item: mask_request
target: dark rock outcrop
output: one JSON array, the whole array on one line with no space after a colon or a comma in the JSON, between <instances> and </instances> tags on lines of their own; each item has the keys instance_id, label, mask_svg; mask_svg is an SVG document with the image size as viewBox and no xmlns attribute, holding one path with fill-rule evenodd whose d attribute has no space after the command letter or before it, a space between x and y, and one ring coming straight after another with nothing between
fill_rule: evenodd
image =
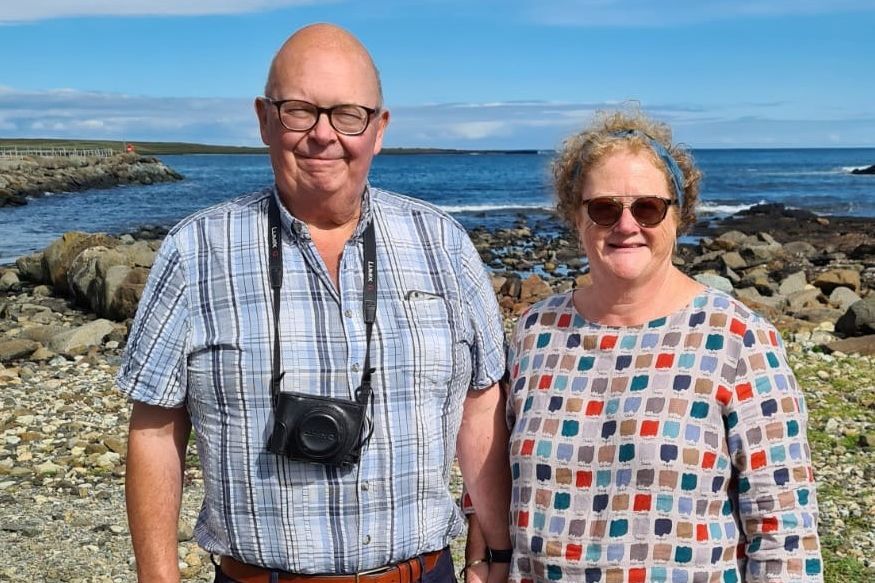
<instances>
[{"instance_id":1,"label":"dark rock outcrop","mask_svg":"<svg viewBox=\"0 0 875 583\"><path fill-rule=\"evenodd\" d=\"M856 168L851 170L851 174L860 175L875 175L875 164L864 168Z\"/></svg>"},{"instance_id":2,"label":"dark rock outcrop","mask_svg":"<svg viewBox=\"0 0 875 583\"><path fill-rule=\"evenodd\" d=\"M127 184L148 184L180 180L184 177L155 158L130 153L101 158L69 157L46 158L26 157L18 159L0 159L0 206L26 204L26 197L43 195L47 193L72 192L96 188L107 188Z\"/></svg>"}]
</instances>

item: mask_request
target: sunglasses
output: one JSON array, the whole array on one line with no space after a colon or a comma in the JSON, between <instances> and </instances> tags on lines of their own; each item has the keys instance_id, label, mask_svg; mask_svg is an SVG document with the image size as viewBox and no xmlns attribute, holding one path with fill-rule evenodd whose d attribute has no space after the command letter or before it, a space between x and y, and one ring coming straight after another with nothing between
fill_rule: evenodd
<instances>
[{"instance_id":1,"label":"sunglasses","mask_svg":"<svg viewBox=\"0 0 875 583\"><path fill-rule=\"evenodd\" d=\"M582 204L586 207L587 213L590 219L599 226L608 227L612 226L620 220L624 209L628 207L633 217L641 227L654 227L663 221L667 215L668 207L675 203L671 199L654 196L647 196L635 198L631 203L625 204L616 197L603 196L584 200Z\"/></svg>"}]
</instances>

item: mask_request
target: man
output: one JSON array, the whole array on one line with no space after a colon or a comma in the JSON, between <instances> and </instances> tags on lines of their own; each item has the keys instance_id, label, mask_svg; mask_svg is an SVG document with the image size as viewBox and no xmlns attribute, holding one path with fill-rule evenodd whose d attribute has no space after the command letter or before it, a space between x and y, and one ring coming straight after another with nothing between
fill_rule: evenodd
<instances>
[{"instance_id":1,"label":"man","mask_svg":"<svg viewBox=\"0 0 875 583\"><path fill-rule=\"evenodd\" d=\"M469 238L455 221L427 204L371 187L366 179L389 120L376 70L365 48L345 30L319 23L300 30L285 43L272 62L264 97L255 102L262 138L269 149L276 187L205 210L181 222L167 235L144 292L117 382L134 403L130 426L126 489L128 513L140 581L178 581L177 533L185 449L193 424L207 494L194 533L201 547L221 558L216 581L304 581L299 575L323 574L338 582L453 581L452 562L445 547L464 527L447 487L454 450L495 557L507 560L510 544L507 527L509 481L502 399L496 384L504 369L502 325L491 287ZM490 581L505 581L509 564L497 561L490 566Z\"/></svg>"}]
</instances>

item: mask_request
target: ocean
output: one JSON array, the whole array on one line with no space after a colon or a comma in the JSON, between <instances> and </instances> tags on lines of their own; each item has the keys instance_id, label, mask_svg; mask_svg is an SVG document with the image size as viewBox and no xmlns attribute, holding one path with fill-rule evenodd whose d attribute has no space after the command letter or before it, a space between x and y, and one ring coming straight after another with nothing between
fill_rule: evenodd
<instances>
[{"instance_id":1,"label":"ocean","mask_svg":"<svg viewBox=\"0 0 875 583\"><path fill-rule=\"evenodd\" d=\"M125 233L146 225L170 226L192 212L234 196L266 186L272 181L267 155L167 155L160 159L186 177L185 181L147 186L129 186L67 194L55 194L33 199L25 206L0 208L0 265L11 263L20 256L43 248L66 231ZM777 202L827 215L875 216L875 176L853 175L849 170L875 164L875 148L869 149L798 149L694 150L695 160L704 173L700 210L702 216L724 216L763 202ZM523 217L537 228L548 229L555 225L550 210L553 203L550 179L551 153L518 154L418 155L380 155L374 160L370 180L373 185L427 200L453 214L466 227L496 228L510 226Z\"/></svg>"}]
</instances>

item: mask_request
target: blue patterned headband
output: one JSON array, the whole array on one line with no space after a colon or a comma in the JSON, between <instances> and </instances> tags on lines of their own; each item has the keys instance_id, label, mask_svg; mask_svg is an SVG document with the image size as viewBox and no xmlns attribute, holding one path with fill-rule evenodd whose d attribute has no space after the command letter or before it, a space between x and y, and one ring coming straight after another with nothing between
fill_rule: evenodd
<instances>
[{"instance_id":1,"label":"blue patterned headband","mask_svg":"<svg viewBox=\"0 0 875 583\"><path fill-rule=\"evenodd\" d=\"M624 138L634 136L640 137L646 141L665 165L671 176L679 206L683 207L684 181L684 176L682 171L675 160L662 144L644 132L636 129L630 129L613 132L609 135Z\"/></svg>"}]
</instances>

